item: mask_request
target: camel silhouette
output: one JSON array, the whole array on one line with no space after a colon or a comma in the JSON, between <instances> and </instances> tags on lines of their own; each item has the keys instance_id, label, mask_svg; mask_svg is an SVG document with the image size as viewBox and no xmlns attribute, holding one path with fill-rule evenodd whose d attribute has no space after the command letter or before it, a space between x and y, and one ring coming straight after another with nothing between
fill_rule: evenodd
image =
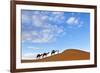
<instances>
[{"instance_id":1,"label":"camel silhouette","mask_svg":"<svg viewBox=\"0 0 100 73\"><path fill-rule=\"evenodd\" d=\"M42 55L43 54L37 54L36 58L40 58Z\"/></svg>"},{"instance_id":2,"label":"camel silhouette","mask_svg":"<svg viewBox=\"0 0 100 73\"><path fill-rule=\"evenodd\" d=\"M51 55L54 55L56 52L59 53L59 50L52 50Z\"/></svg>"},{"instance_id":3,"label":"camel silhouette","mask_svg":"<svg viewBox=\"0 0 100 73\"><path fill-rule=\"evenodd\" d=\"M36 58L39 59L42 57L42 58L47 57L47 56L50 52L46 53L40 54L37 54ZM59 50L52 50L51 53L51 55L54 55L56 52L59 53Z\"/></svg>"},{"instance_id":4,"label":"camel silhouette","mask_svg":"<svg viewBox=\"0 0 100 73\"><path fill-rule=\"evenodd\" d=\"M43 53L42 56L43 58L47 56L49 53L50 52L46 53Z\"/></svg>"}]
</instances>

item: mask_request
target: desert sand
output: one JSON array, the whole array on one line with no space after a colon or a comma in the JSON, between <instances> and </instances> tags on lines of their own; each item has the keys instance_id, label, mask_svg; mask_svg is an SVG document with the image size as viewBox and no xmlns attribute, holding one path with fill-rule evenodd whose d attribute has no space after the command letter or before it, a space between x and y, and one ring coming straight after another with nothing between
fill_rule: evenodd
<instances>
[{"instance_id":1,"label":"desert sand","mask_svg":"<svg viewBox=\"0 0 100 73\"><path fill-rule=\"evenodd\" d=\"M64 50L63 52L53 55L40 59L37 59L33 60L35 59L31 60L21 60L22 63L26 63L39 62L44 62L57 61L67 61L80 60L86 60L90 59L90 53L85 51L74 49L67 49L69 50Z\"/></svg>"}]
</instances>

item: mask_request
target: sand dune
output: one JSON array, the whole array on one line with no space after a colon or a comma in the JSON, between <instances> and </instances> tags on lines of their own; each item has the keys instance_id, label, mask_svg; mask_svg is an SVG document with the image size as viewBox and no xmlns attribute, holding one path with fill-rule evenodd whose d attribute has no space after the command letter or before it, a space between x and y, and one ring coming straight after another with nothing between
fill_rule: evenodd
<instances>
[{"instance_id":1,"label":"sand dune","mask_svg":"<svg viewBox=\"0 0 100 73\"><path fill-rule=\"evenodd\" d=\"M23 60L20 62L24 63L28 63L31 62L29 63L34 62L43 62L56 61L63 61L76 60L86 60L90 59L90 53L85 51L73 49L69 49L67 50L66 50L61 53L57 54L47 57L41 59L31 60Z\"/></svg>"}]
</instances>

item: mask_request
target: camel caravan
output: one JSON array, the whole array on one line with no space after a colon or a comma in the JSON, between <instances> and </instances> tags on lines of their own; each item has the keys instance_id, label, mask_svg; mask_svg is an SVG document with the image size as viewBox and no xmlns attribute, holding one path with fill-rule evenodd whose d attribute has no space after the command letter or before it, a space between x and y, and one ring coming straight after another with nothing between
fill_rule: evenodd
<instances>
[{"instance_id":1,"label":"camel caravan","mask_svg":"<svg viewBox=\"0 0 100 73\"><path fill-rule=\"evenodd\" d=\"M59 50L52 50L52 51L47 53L37 54L36 58L38 59L47 57L49 53L50 55L51 53L51 56L59 53Z\"/></svg>"}]
</instances>

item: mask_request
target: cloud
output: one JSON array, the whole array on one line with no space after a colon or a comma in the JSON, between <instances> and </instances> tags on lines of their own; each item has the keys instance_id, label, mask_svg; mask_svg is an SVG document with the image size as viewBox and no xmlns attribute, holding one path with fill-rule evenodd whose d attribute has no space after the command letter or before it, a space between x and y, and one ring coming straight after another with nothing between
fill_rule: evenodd
<instances>
[{"instance_id":1,"label":"cloud","mask_svg":"<svg viewBox=\"0 0 100 73\"><path fill-rule=\"evenodd\" d=\"M63 15L64 13L65 12L61 12L57 11L59 12L55 11L53 12L52 13L52 14L59 15Z\"/></svg>"},{"instance_id":2,"label":"cloud","mask_svg":"<svg viewBox=\"0 0 100 73\"><path fill-rule=\"evenodd\" d=\"M31 40L31 36L32 37L30 33L24 32L22 32L22 40Z\"/></svg>"},{"instance_id":3,"label":"cloud","mask_svg":"<svg viewBox=\"0 0 100 73\"><path fill-rule=\"evenodd\" d=\"M73 16L69 17L66 21L66 22L68 26L68 28L72 29L76 28L80 28L83 27L84 23L79 17L76 17Z\"/></svg>"},{"instance_id":4,"label":"cloud","mask_svg":"<svg viewBox=\"0 0 100 73\"><path fill-rule=\"evenodd\" d=\"M25 53L22 55L22 59L28 59L26 60L31 59L36 59L36 57L37 53Z\"/></svg>"},{"instance_id":5,"label":"cloud","mask_svg":"<svg viewBox=\"0 0 100 73\"><path fill-rule=\"evenodd\" d=\"M35 54L33 53L26 53L22 56L28 57L29 56L33 56Z\"/></svg>"},{"instance_id":6,"label":"cloud","mask_svg":"<svg viewBox=\"0 0 100 73\"><path fill-rule=\"evenodd\" d=\"M78 28L84 27L83 26L84 22L82 21L80 21L80 25L79 23Z\"/></svg>"},{"instance_id":7,"label":"cloud","mask_svg":"<svg viewBox=\"0 0 100 73\"><path fill-rule=\"evenodd\" d=\"M49 18L49 17L45 15L40 18L43 20L45 20Z\"/></svg>"},{"instance_id":8,"label":"cloud","mask_svg":"<svg viewBox=\"0 0 100 73\"><path fill-rule=\"evenodd\" d=\"M43 25L43 21L40 16L36 15L33 15L32 18L32 25L38 27L44 26Z\"/></svg>"},{"instance_id":9,"label":"cloud","mask_svg":"<svg viewBox=\"0 0 100 73\"><path fill-rule=\"evenodd\" d=\"M64 29L60 27L59 27L56 25L47 24L46 27L44 25L44 29L42 25L42 29L40 31L36 30L25 32L22 33L22 39L25 40L30 41L34 43L45 43L54 41L57 37L58 36L60 36L60 34L64 33ZM48 25L48 26L47 27L47 25Z\"/></svg>"},{"instance_id":10,"label":"cloud","mask_svg":"<svg viewBox=\"0 0 100 73\"><path fill-rule=\"evenodd\" d=\"M65 20L64 12L55 12L57 11L52 12L44 11L36 11L38 12L34 12L32 16L32 24L37 27L39 27L43 26L47 23L48 24L52 22L59 23L63 22L64 18ZM59 21L58 22L58 20L59 20Z\"/></svg>"},{"instance_id":11,"label":"cloud","mask_svg":"<svg viewBox=\"0 0 100 73\"><path fill-rule=\"evenodd\" d=\"M70 25L75 25L79 23L79 19L75 17L71 17L67 19L66 23Z\"/></svg>"},{"instance_id":12,"label":"cloud","mask_svg":"<svg viewBox=\"0 0 100 73\"><path fill-rule=\"evenodd\" d=\"M28 46L27 49L38 50L43 48L41 48L31 46Z\"/></svg>"},{"instance_id":13,"label":"cloud","mask_svg":"<svg viewBox=\"0 0 100 73\"><path fill-rule=\"evenodd\" d=\"M45 43L54 41L58 36L64 32L63 28L61 28L55 25L56 26L49 24L48 28L46 25L46 27L41 29L41 31L38 31L36 30L24 33L23 33L22 37L24 41L25 40L30 41L34 43Z\"/></svg>"},{"instance_id":14,"label":"cloud","mask_svg":"<svg viewBox=\"0 0 100 73\"><path fill-rule=\"evenodd\" d=\"M62 28L62 27L57 25L59 22L56 21L61 20L61 15L63 18L63 12L51 12L51 16L47 16L49 15L49 12L41 11L37 11L33 12L33 14L31 15L31 19L29 18L27 18L27 23L29 21L32 23L30 25L31 29L28 29L26 26L26 28L24 27L26 25L22 25L23 29L24 28L26 29L24 30L23 30L22 34L22 38L25 42L25 40L28 41L32 42L33 43L47 43L55 41L57 38L57 37L62 36L62 35L64 32L64 28ZM52 18L54 19L50 21L49 19ZM23 21L25 21L26 22L24 18ZM55 21L56 23L57 24L54 23ZM26 30L27 29L29 30L26 31Z\"/></svg>"},{"instance_id":15,"label":"cloud","mask_svg":"<svg viewBox=\"0 0 100 73\"><path fill-rule=\"evenodd\" d=\"M24 24L25 25L30 23L31 21L31 17L28 15L24 14L23 13L21 18L22 20L22 24Z\"/></svg>"},{"instance_id":16,"label":"cloud","mask_svg":"<svg viewBox=\"0 0 100 73\"><path fill-rule=\"evenodd\" d=\"M55 12L57 11L51 13L51 18L50 16L49 20L57 23L63 23L66 18L65 17L64 12Z\"/></svg>"}]
</instances>

